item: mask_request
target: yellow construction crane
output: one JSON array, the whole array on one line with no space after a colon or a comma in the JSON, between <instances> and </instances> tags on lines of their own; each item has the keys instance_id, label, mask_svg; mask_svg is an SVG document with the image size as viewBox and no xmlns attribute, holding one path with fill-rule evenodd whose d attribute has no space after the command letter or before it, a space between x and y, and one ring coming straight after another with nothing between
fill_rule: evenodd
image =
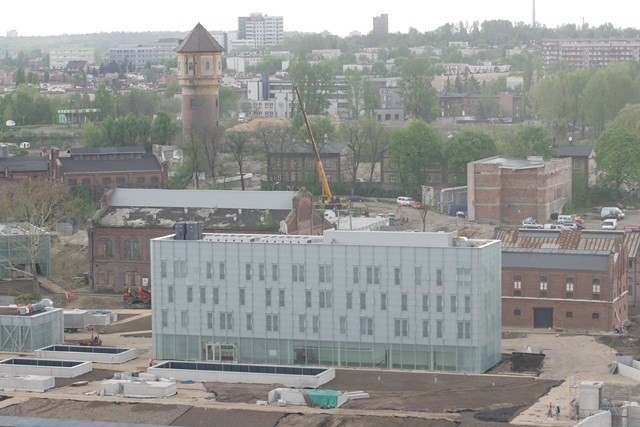
<instances>
[{"instance_id":1,"label":"yellow construction crane","mask_svg":"<svg viewBox=\"0 0 640 427\"><path fill-rule=\"evenodd\" d=\"M334 197L329 184L329 181L326 175L318 146L316 142L310 125L300 93L297 86L294 86L294 90L299 103L306 127L316 159L315 162L315 167L322 186L322 202L325 208L346 207L346 204Z\"/></svg>"}]
</instances>

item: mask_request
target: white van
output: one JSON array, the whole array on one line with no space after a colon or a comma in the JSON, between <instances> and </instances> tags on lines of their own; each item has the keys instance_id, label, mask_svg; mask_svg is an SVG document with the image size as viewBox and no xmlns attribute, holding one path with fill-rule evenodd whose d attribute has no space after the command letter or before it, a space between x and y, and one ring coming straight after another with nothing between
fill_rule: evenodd
<instances>
[{"instance_id":1,"label":"white van","mask_svg":"<svg viewBox=\"0 0 640 427\"><path fill-rule=\"evenodd\" d=\"M399 196L401 197L397 197L397 204L400 206L409 206L413 203L413 199L411 197Z\"/></svg>"},{"instance_id":2,"label":"white van","mask_svg":"<svg viewBox=\"0 0 640 427\"><path fill-rule=\"evenodd\" d=\"M602 224L602 229L605 230L615 230L617 227L617 220L612 218L608 219L605 219Z\"/></svg>"},{"instance_id":3,"label":"white van","mask_svg":"<svg viewBox=\"0 0 640 427\"><path fill-rule=\"evenodd\" d=\"M574 219L572 215L558 215L557 222L558 223L570 223L574 222Z\"/></svg>"},{"instance_id":4,"label":"white van","mask_svg":"<svg viewBox=\"0 0 640 427\"><path fill-rule=\"evenodd\" d=\"M619 208L615 207L603 207L601 210L601 219L604 220L610 218L614 218L618 220L622 220L625 216L624 212L622 212Z\"/></svg>"}]
</instances>

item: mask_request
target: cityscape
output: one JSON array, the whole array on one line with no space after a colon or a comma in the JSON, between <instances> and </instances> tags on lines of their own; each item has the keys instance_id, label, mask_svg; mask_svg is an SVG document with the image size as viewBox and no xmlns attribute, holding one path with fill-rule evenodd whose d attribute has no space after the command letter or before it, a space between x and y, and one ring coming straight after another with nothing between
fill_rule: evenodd
<instances>
[{"instance_id":1,"label":"cityscape","mask_svg":"<svg viewBox=\"0 0 640 427\"><path fill-rule=\"evenodd\" d=\"M285 17L252 12L238 18L233 31L210 30L197 21L189 32L106 33L25 38L13 29L0 39L0 226L0 424L10 426L62 424L96 426L171 425L313 426L318 425L513 426L640 426L638 356L640 284L640 84L640 29L567 24L550 29L536 20L536 0L532 0L527 23L500 19L443 25L432 31L392 32L393 12L369 16L370 30L344 36L286 31Z\"/></svg>"}]
</instances>

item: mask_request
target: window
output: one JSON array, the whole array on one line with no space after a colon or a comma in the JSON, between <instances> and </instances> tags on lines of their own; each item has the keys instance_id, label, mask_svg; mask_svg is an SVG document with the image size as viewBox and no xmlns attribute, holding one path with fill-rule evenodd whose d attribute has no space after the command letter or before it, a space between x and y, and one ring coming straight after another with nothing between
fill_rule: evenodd
<instances>
[{"instance_id":1,"label":"window","mask_svg":"<svg viewBox=\"0 0 640 427\"><path fill-rule=\"evenodd\" d=\"M421 271L421 267L414 267L414 284L417 286L421 284L421 278L422 274Z\"/></svg>"},{"instance_id":2,"label":"window","mask_svg":"<svg viewBox=\"0 0 640 427\"><path fill-rule=\"evenodd\" d=\"M406 319L395 319L394 322L394 336L397 337L407 337L408 335L408 320Z\"/></svg>"},{"instance_id":3,"label":"window","mask_svg":"<svg viewBox=\"0 0 640 427\"><path fill-rule=\"evenodd\" d=\"M193 290L192 286L188 286L187 289L187 302L189 303L193 302Z\"/></svg>"},{"instance_id":4,"label":"window","mask_svg":"<svg viewBox=\"0 0 640 427\"><path fill-rule=\"evenodd\" d=\"M140 259L140 241L133 239L127 239L124 243L124 258L133 259Z\"/></svg>"},{"instance_id":5,"label":"window","mask_svg":"<svg viewBox=\"0 0 640 427\"><path fill-rule=\"evenodd\" d=\"M161 313L161 317L162 327L167 327L168 325L168 314L167 310L162 310Z\"/></svg>"},{"instance_id":6,"label":"window","mask_svg":"<svg viewBox=\"0 0 640 427\"><path fill-rule=\"evenodd\" d=\"M429 336L429 321L427 320L423 320L422 323L422 335L424 338L428 338Z\"/></svg>"},{"instance_id":7,"label":"window","mask_svg":"<svg viewBox=\"0 0 640 427\"><path fill-rule=\"evenodd\" d=\"M327 265L320 265L319 268L319 282L322 283L330 283L332 280L332 273L331 266Z\"/></svg>"},{"instance_id":8,"label":"window","mask_svg":"<svg viewBox=\"0 0 640 427\"><path fill-rule=\"evenodd\" d=\"M513 283L515 291L516 290L521 290L522 286L522 280L521 275L514 275L514 279Z\"/></svg>"},{"instance_id":9,"label":"window","mask_svg":"<svg viewBox=\"0 0 640 427\"><path fill-rule=\"evenodd\" d=\"M599 319L599 313L592 313L592 319L596 320Z\"/></svg>"},{"instance_id":10,"label":"window","mask_svg":"<svg viewBox=\"0 0 640 427\"><path fill-rule=\"evenodd\" d=\"M259 267L259 279L260 281L264 281L265 279L265 265L262 263L260 263L258 267Z\"/></svg>"},{"instance_id":11,"label":"window","mask_svg":"<svg viewBox=\"0 0 640 427\"><path fill-rule=\"evenodd\" d=\"M232 330L233 328L233 313L227 312L221 312L220 315L220 329L223 330Z\"/></svg>"},{"instance_id":12,"label":"window","mask_svg":"<svg viewBox=\"0 0 640 427\"><path fill-rule=\"evenodd\" d=\"M468 296L468 295L464 297L465 311L465 313L470 313L471 311L471 296Z\"/></svg>"},{"instance_id":13,"label":"window","mask_svg":"<svg viewBox=\"0 0 640 427\"><path fill-rule=\"evenodd\" d=\"M329 290L323 290L319 291L319 307L322 308L331 308L332 306L332 292Z\"/></svg>"},{"instance_id":14,"label":"window","mask_svg":"<svg viewBox=\"0 0 640 427\"><path fill-rule=\"evenodd\" d=\"M306 290L305 293L305 304L306 308L310 308L312 307L311 292L310 290Z\"/></svg>"},{"instance_id":15,"label":"window","mask_svg":"<svg viewBox=\"0 0 640 427\"><path fill-rule=\"evenodd\" d=\"M278 272L278 265L276 264L272 264L271 272L272 274L272 281L276 281L280 280L277 278L279 277Z\"/></svg>"},{"instance_id":16,"label":"window","mask_svg":"<svg viewBox=\"0 0 640 427\"><path fill-rule=\"evenodd\" d=\"M245 294L245 290L244 288L240 288L239 291L239 304L242 306L244 306L246 302Z\"/></svg>"},{"instance_id":17,"label":"window","mask_svg":"<svg viewBox=\"0 0 640 427\"><path fill-rule=\"evenodd\" d=\"M541 292L542 291L547 291L548 287L547 278L546 276L540 276L539 283Z\"/></svg>"},{"instance_id":18,"label":"window","mask_svg":"<svg viewBox=\"0 0 640 427\"><path fill-rule=\"evenodd\" d=\"M362 292L360 294L360 309L362 310L366 310L366 293Z\"/></svg>"},{"instance_id":19,"label":"window","mask_svg":"<svg viewBox=\"0 0 640 427\"><path fill-rule=\"evenodd\" d=\"M438 295L437 298L436 309L437 307L437 312L442 312L443 310L443 297L442 295Z\"/></svg>"},{"instance_id":20,"label":"window","mask_svg":"<svg viewBox=\"0 0 640 427\"><path fill-rule=\"evenodd\" d=\"M246 316L246 330L248 331L252 331L252 315L251 313L247 313Z\"/></svg>"},{"instance_id":21,"label":"window","mask_svg":"<svg viewBox=\"0 0 640 427\"><path fill-rule=\"evenodd\" d=\"M162 278L166 278L167 276L167 265L165 260L162 260L161 263L161 276Z\"/></svg>"},{"instance_id":22,"label":"window","mask_svg":"<svg viewBox=\"0 0 640 427\"><path fill-rule=\"evenodd\" d=\"M463 337L466 339L470 339L471 337L471 321L464 321L465 336Z\"/></svg>"},{"instance_id":23,"label":"window","mask_svg":"<svg viewBox=\"0 0 640 427\"><path fill-rule=\"evenodd\" d=\"M272 294L271 289L266 289L265 292L265 306L267 307L271 307L272 299Z\"/></svg>"},{"instance_id":24,"label":"window","mask_svg":"<svg viewBox=\"0 0 640 427\"><path fill-rule=\"evenodd\" d=\"M207 328L209 329L213 329L213 312L207 312Z\"/></svg>"},{"instance_id":25,"label":"window","mask_svg":"<svg viewBox=\"0 0 640 427\"><path fill-rule=\"evenodd\" d=\"M380 309L383 311L387 310L387 294L385 293L381 293L380 297L380 301L381 305Z\"/></svg>"},{"instance_id":26,"label":"window","mask_svg":"<svg viewBox=\"0 0 640 427\"><path fill-rule=\"evenodd\" d=\"M360 333L361 335L365 335L372 336L373 334L373 318L361 317L360 320Z\"/></svg>"},{"instance_id":27,"label":"window","mask_svg":"<svg viewBox=\"0 0 640 427\"><path fill-rule=\"evenodd\" d=\"M600 280L598 279L593 279L592 286L592 292L595 294L599 294L601 289L600 284Z\"/></svg>"},{"instance_id":28,"label":"window","mask_svg":"<svg viewBox=\"0 0 640 427\"><path fill-rule=\"evenodd\" d=\"M442 338L443 336L443 321L441 320L437 320L437 336L438 338Z\"/></svg>"},{"instance_id":29,"label":"window","mask_svg":"<svg viewBox=\"0 0 640 427\"><path fill-rule=\"evenodd\" d=\"M457 311L457 298L455 295L451 295L450 298L450 310L453 314L454 313Z\"/></svg>"},{"instance_id":30,"label":"window","mask_svg":"<svg viewBox=\"0 0 640 427\"><path fill-rule=\"evenodd\" d=\"M460 286L470 286L471 284L471 269L469 268L457 268L456 273L456 277L457 285Z\"/></svg>"},{"instance_id":31,"label":"window","mask_svg":"<svg viewBox=\"0 0 640 427\"><path fill-rule=\"evenodd\" d=\"M437 269L436 272L436 285L439 286L443 286L443 273L441 269Z\"/></svg>"},{"instance_id":32,"label":"window","mask_svg":"<svg viewBox=\"0 0 640 427\"><path fill-rule=\"evenodd\" d=\"M220 262L219 265L219 279L221 280L225 280L226 274L225 262Z\"/></svg>"},{"instance_id":33,"label":"window","mask_svg":"<svg viewBox=\"0 0 640 427\"><path fill-rule=\"evenodd\" d=\"M520 316L521 314L521 310L519 309L514 309L514 316Z\"/></svg>"},{"instance_id":34,"label":"window","mask_svg":"<svg viewBox=\"0 0 640 427\"><path fill-rule=\"evenodd\" d=\"M574 288L574 285L573 278L567 278L566 281L566 291L569 292L573 292Z\"/></svg>"},{"instance_id":35,"label":"window","mask_svg":"<svg viewBox=\"0 0 640 427\"><path fill-rule=\"evenodd\" d=\"M295 263L292 267L292 281L295 282L303 282L305 281L304 274L304 265L296 264Z\"/></svg>"},{"instance_id":36,"label":"window","mask_svg":"<svg viewBox=\"0 0 640 427\"><path fill-rule=\"evenodd\" d=\"M278 332L279 330L279 320L278 315L274 314L267 314L266 317L266 331L269 332Z\"/></svg>"},{"instance_id":37,"label":"window","mask_svg":"<svg viewBox=\"0 0 640 427\"><path fill-rule=\"evenodd\" d=\"M359 282L359 268L358 266L354 266L353 269L353 282L354 284L358 284Z\"/></svg>"},{"instance_id":38,"label":"window","mask_svg":"<svg viewBox=\"0 0 640 427\"><path fill-rule=\"evenodd\" d=\"M408 297L406 293L403 293L401 296L401 311L407 311L408 307Z\"/></svg>"},{"instance_id":39,"label":"window","mask_svg":"<svg viewBox=\"0 0 640 427\"><path fill-rule=\"evenodd\" d=\"M319 316L315 315L312 318L312 325L313 333L318 333L319 331Z\"/></svg>"},{"instance_id":40,"label":"window","mask_svg":"<svg viewBox=\"0 0 640 427\"><path fill-rule=\"evenodd\" d=\"M573 318L573 313L571 312L566 312L566 318Z\"/></svg>"},{"instance_id":41,"label":"window","mask_svg":"<svg viewBox=\"0 0 640 427\"><path fill-rule=\"evenodd\" d=\"M306 315L302 314L300 314L299 317L299 332L303 333L306 332Z\"/></svg>"},{"instance_id":42,"label":"window","mask_svg":"<svg viewBox=\"0 0 640 427\"><path fill-rule=\"evenodd\" d=\"M177 260L175 261L174 262L174 278L182 278L186 277L186 262L183 260Z\"/></svg>"},{"instance_id":43,"label":"window","mask_svg":"<svg viewBox=\"0 0 640 427\"><path fill-rule=\"evenodd\" d=\"M181 313L181 325L184 329L185 328L188 326L188 311L186 310L182 310Z\"/></svg>"},{"instance_id":44,"label":"window","mask_svg":"<svg viewBox=\"0 0 640 427\"><path fill-rule=\"evenodd\" d=\"M173 286L168 286L167 290L168 292L168 301L169 303L173 303L174 301L174 290Z\"/></svg>"},{"instance_id":45,"label":"window","mask_svg":"<svg viewBox=\"0 0 640 427\"><path fill-rule=\"evenodd\" d=\"M464 335L464 324L462 321L458 321L457 324L457 338L459 339L463 339Z\"/></svg>"},{"instance_id":46,"label":"window","mask_svg":"<svg viewBox=\"0 0 640 427\"><path fill-rule=\"evenodd\" d=\"M396 285L400 285L401 283L401 272L400 267L395 267L394 270L394 284Z\"/></svg>"},{"instance_id":47,"label":"window","mask_svg":"<svg viewBox=\"0 0 640 427\"><path fill-rule=\"evenodd\" d=\"M206 265L206 278L208 279L212 279L213 275L213 263L211 262L207 262Z\"/></svg>"},{"instance_id":48,"label":"window","mask_svg":"<svg viewBox=\"0 0 640 427\"><path fill-rule=\"evenodd\" d=\"M572 168L575 170L579 169L579 161L576 159L575 158L572 162Z\"/></svg>"},{"instance_id":49,"label":"window","mask_svg":"<svg viewBox=\"0 0 640 427\"><path fill-rule=\"evenodd\" d=\"M422 297L422 311L424 312L428 312L429 304L429 295L427 294L423 294Z\"/></svg>"},{"instance_id":50,"label":"window","mask_svg":"<svg viewBox=\"0 0 640 427\"><path fill-rule=\"evenodd\" d=\"M252 266L250 263L246 263L245 266L245 280L251 280L252 276Z\"/></svg>"},{"instance_id":51,"label":"window","mask_svg":"<svg viewBox=\"0 0 640 427\"><path fill-rule=\"evenodd\" d=\"M212 291L212 296L213 304L215 305L219 304L219 288L213 288Z\"/></svg>"},{"instance_id":52,"label":"window","mask_svg":"<svg viewBox=\"0 0 640 427\"><path fill-rule=\"evenodd\" d=\"M339 321L340 334L346 334L347 325L347 321L346 316L340 316Z\"/></svg>"},{"instance_id":53,"label":"window","mask_svg":"<svg viewBox=\"0 0 640 427\"><path fill-rule=\"evenodd\" d=\"M369 284L380 284L380 267L374 266L367 266L366 269L366 283Z\"/></svg>"},{"instance_id":54,"label":"window","mask_svg":"<svg viewBox=\"0 0 640 427\"><path fill-rule=\"evenodd\" d=\"M191 99L190 102L190 107L191 109L195 109L196 107L196 101L195 99ZM189 68L191 71L192 65L192 63L189 63Z\"/></svg>"},{"instance_id":55,"label":"window","mask_svg":"<svg viewBox=\"0 0 640 427\"><path fill-rule=\"evenodd\" d=\"M113 256L113 244L112 240L108 239L107 238L104 242L103 251L105 259L106 258L112 258ZM165 271L165 276L161 276L166 278L166 273Z\"/></svg>"},{"instance_id":56,"label":"window","mask_svg":"<svg viewBox=\"0 0 640 427\"><path fill-rule=\"evenodd\" d=\"M346 308L348 309L352 309L352 292L347 292L346 295Z\"/></svg>"}]
</instances>

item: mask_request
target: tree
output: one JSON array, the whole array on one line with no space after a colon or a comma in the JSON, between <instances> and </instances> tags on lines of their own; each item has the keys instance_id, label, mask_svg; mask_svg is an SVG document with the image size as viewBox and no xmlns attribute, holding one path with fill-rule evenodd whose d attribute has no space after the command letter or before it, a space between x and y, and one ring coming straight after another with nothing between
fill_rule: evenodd
<instances>
[{"instance_id":1,"label":"tree","mask_svg":"<svg viewBox=\"0 0 640 427\"><path fill-rule=\"evenodd\" d=\"M595 152L600 180L610 185L613 190L617 200L620 200L622 190L632 188L636 186L640 180L640 168L636 165L640 164L640 134L628 130L623 128L613 128L605 131L596 142L595 148Z\"/></svg>"},{"instance_id":2,"label":"tree","mask_svg":"<svg viewBox=\"0 0 640 427\"><path fill-rule=\"evenodd\" d=\"M249 145L249 134L245 132L235 131L230 130L226 132L226 138L229 150L238 166L239 174L240 175L241 189L245 191L244 174L245 159L248 153Z\"/></svg>"},{"instance_id":3,"label":"tree","mask_svg":"<svg viewBox=\"0 0 640 427\"><path fill-rule=\"evenodd\" d=\"M545 129L536 125L523 125L518 128L515 135L514 141L510 150L510 154L516 157L525 158L529 156L540 156L546 159L553 157L553 151L551 147L552 141Z\"/></svg>"},{"instance_id":4,"label":"tree","mask_svg":"<svg viewBox=\"0 0 640 427\"><path fill-rule=\"evenodd\" d=\"M0 196L0 218L6 222L12 222L20 224L25 231L26 239L24 250L27 254L29 264L23 268L10 264L10 268L31 276L32 280L34 293L39 293L39 288L37 263L41 255L41 243L44 237L51 229L56 224L67 218L71 217L81 211L82 201L72 195L69 189L65 184L43 180L36 179L22 181L17 184L3 187Z\"/></svg>"},{"instance_id":5,"label":"tree","mask_svg":"<svg viewBox=\"0 0 640 427\"><path fill-rule=\"evenodd\" d=\"M222 86L219 90L220 117L229 117L238 110L238 100L233 88L226 86Z\"/></svg>"},{"instance_id":6,"label":"tree","mask_svg":"<svg viewBox=\"0 0 640 427\"><path fill-rule=\"evenodd\" d=\"M360 121L350 121L342 124L339 129L339 134L342 141L346 143L348 149L346 158L347 164L347 173L353 185L355 185L357 178L357 174L365 147L366 141L366 134L364 130L364 122Z\"/></svg>"},{"instance_id":7,"label":"tree","mask_svg":"<svg viewBox=\"0 0 640 427\"><path fill-rule=\"evenodd\" d=\"M345 80L347 87L346 100L348 105L349 115L349 119L358 119L364 103L364 80L362 74L359 72L351 70L347 70L345 73Z\"/></svg>"},{"instance_id":8,"label":"tree","mask_svg":"<svg viewBox=\"0 0 640 427\"><path fill-rule=\"evenodd\" d=\"M153 120L151 127L151 142L156 144L165 145L169 145L173 139L179 132L179 126L171 120L171 117L167 113L159 112Z\"/></svg>"},{"instance_id":9,"label":"tree","mask_svg":"<svg viewBox=\"0 0 640 427\"><path fill-rule=\"evenodd\" d=\"M427 182L427 170L439 167L442 157L442 146L439 134L430 126L421 120L414 120L406 128L397 130L391 134L390 151L391 166L399 176L403 187L413 196L419 195L421 187Z\"/></svg>"},{"instance_id":10,"label":"tree","mask_svg":"<svg viewBox=\"0 0 640 427\"><path fill-rule=\"evenodd\" d=\"M488 135L482 131L464 130L451 138L446 144L444 150L450 177L454 183L466 183L467 179L467 163L497 155L498 151L494 140Z\"/></svg>"},{"instance_id":11,"label":"tree","mask_svg":"<svg viewBox=\"0 0 640 427\"><path fill-rule=\"evenodd\" d=\"M427 59L418 57L411 57L404 62L401 67L401 78L398 84L405 103L405 107L410 116L428 121L434 119L438 115L437 108L438 104L436 95L431 86L433 71Z\"/></svg>"},{"instance_id":12,"label":"tree","mask_svg":"<svg viewBox=\"0 0 640 427\"><path fill-rule=\"evenodd\" d=\"M290 68L290 74L293 84L298 87L308 115L313 115L324 114L330 104L329 97L332 92L333 86L333 74L329 67L324 63L311 65L309 62L303 61L294 63Z\"/></svg>"},{"instance_id":13,"label":"tree","mask_svg":"<svg viewBox=\"0 0 640 427\"><path fill-rule=\"evenodd\" d=\"M628 104L620 110L614 119L607 124L607 129L623 129L640 134L640 104Z\"/></svg>"},{"instance_id":14,"label":"tree","mask_svg":"<svg viewBox=\"0 0 640 427\"><path fill-rule=\"evenodd\" d=\"M373 177L376 165L382 164L384 154L388 148L389 142L389 136L387 131L381 123L374 118L370 117L365 119L364 123L365 145L363 151L364 158L368 160L370 164L369 179L368 181L370 186L373 182Z\"/></svg>"}]
</instances>

